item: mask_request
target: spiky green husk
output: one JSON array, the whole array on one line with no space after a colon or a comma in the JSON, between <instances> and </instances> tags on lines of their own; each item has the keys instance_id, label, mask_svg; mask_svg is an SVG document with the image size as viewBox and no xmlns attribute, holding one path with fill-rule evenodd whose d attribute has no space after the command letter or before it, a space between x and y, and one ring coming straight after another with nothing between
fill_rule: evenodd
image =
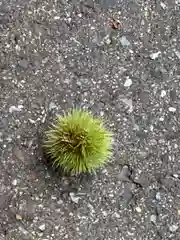
<instances>
[{"instance_id":1,"label":"spiky green husk","mask_svg":"<svg viewBox=\"0 0 180 240\"><path fill-rule=\"evenodd\" d=\"M66 115L62 116L58 116L56 123L52 125L51 129L46 132L46 138L44 146L47 153L52 160L54 166L63 168L65 171L73 173L79 173L92 172L103 165L111 154L112 150L112 134L104 127L101 119L95 118L88 112L83 110L79 110L75 109Z\"/></svg>"}]
</instances>

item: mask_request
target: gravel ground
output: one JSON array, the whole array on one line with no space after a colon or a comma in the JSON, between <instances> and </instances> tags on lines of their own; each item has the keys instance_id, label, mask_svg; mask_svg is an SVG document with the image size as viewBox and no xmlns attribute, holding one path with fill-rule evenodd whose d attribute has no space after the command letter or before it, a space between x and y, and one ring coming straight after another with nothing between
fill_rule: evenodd
<instances>
[{"instance_id":1,"label":"gravel ground","mask_svg":"<svg viewBox=\"0 0 180 240\"><path fill-rule=\"evenodd\" d=\"M128 0L95 0L78 0L0 0L0 7L0 144L0 240L62 240L66 239L77 240L139 240L180 239L180 125L179 117L180 89L180 0ZM67 177L55 172L45 163L41 149L42 132L56 115L74 106L88 109L96 115L104 116L110 129L115 133L113 158L109 162L106 167L93 176Z\"/></svg>"}]
</instances>

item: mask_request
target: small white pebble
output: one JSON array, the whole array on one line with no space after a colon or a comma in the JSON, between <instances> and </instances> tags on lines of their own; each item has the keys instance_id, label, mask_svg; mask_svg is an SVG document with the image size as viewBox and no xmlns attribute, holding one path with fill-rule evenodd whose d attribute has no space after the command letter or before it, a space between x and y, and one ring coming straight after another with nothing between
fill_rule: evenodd
<instances>
[{"instance_id":1,"label":"small white pebble","mask_svg":"<svg viewBox=\"0 0 180 240\"><path fill-rule=\"evenodd\" d=\"M18 214L16 214L16 219L18 220L22 220L22 216Z\"/></svg>"},{"instance_id":2,"label":"small white pebble","mask_svg":"<svg viewBox=\"0 0 180 240\"><path fill-rule=\"evenodd\" d=\"M176 108L172 107L169 107L168 111L169 110L171 112L176 112Z\"/></svg>"},{"instance_id":3,"label":"small white pebble","mask_svg":"<svg viewBox=\"0 0 180 240\"><path fill-rule=\"evenodd\" d=\"M57 199L56 196L51 196L52 201L53 200L56 200Z\"/></svg>"},{"instance_id":4,"label":"small white pebble","mask_svg":"<svg viewBox=\"0 0 180 240\"><path fill-rule=\"evenodd\" d=\"M12 181L12 185L15 186L17 185L17 180L15 179Z\"/></svg>"},{"instance_id":5,"label":"small white pebble","mask_svg":"<svg viewBox=\"0 0 180 240\"><path fill-rule=\"evenodd\" d=\"M109 34L105 36L102 43L104 42L105 43L108 45L112 42L111 41Z\"/></svg>"},{"instance_id":6,"label":"small white pebble","mask_svg":"<svg viewBox=\"0 0 180 240\"><path fill-rule=\"evenodd\" d=\"M134 236L136 234L132 232L127 231L129 232L126 233L130 236Z\"/></svg>"},{"instance_id":7,"label":"small white pebble","mask_svg":"<svg viewBox=\"0 0 180 240\"><path fill-rule=\"evenodd\" d=\"M5 139L9 142L13 141L11 140L13 139L9 136Z\"/></svg>"},{"instance_id":8,"label":"small white pebble","mask_svg":"<svg viewBox=\"0 0 180 240\"><path fill-rule=\"evenodd\" d=\"M23 109L23 105L18 105L17 107L15 106L11 106L9 109L10 114L11 113L17 111L19 112L20 111Z\"/></svg>"},{"instance_id":9,"label":"small white pebble","mask_svg":"<svg viewBox=\"0 0 180 240\"><path fill-rule=\"evenodd\" d=\"M150 130L153 131L154 130L154 126L152 125L150 125Z\"/></svg>"},{"instance_id":10,"label":"small white pebble","mask_svg":"<svg viewBox=\"0 0 180 240\"><path fill-rule=\"evenodd\" d=\"M114 214L113 212L113 217L116 218L120 218L120 216L116 211Z\"/></svg>"},{"instance_id":11,"label":"small white pebble","mask_svg":"<svg viewBox=\"0 0 180 240\"><path fill-rule=\"evenodd\" d=\"M161 199L161 197L160 192L157 192L156 194L156 198L159 202Z\"/></svg>"},{"instance_id":12,"label":"small white pebble","mask_svg":"<svg viewBox=\"0 0 180 240\"><path fill-rule=\"evenodd\" d=\"M60 198L60 201L59 199L57 203L60 205L64 204L63 203L63 202Z\"/></svg>"},{"instance_id":13,"label":"small white pebble","mask_svg":"<svg viewBox=\"0 0 180 240\"><path fill-rule=\"evenodd\" d=\"M58 108L54 102L51 102L49 105L49 110L57 109Z\"/></svg>"},{"instance_id":14,"label":"small white pebble","mask_svg":"<svg viewBox=\"0 0 180 240\"><path fill-rule=\"evenodd\" d=\"M72 20L70 17L66 19L68 20L67 21L70 23Z\"/></svg>"},{"instance_id":15,"label":"small white pebble","mask_svg":"<svg viewBox=\"0 0 180 240\"><path fill-rule=\"evenodd\" d=\"M74 192L70 192L69 194L71 198L71 199L74 203L78 204L78 203L80 199L80 197L76 196Z\"/></svg>"},{"instance_id":16,"label":"small white pebble","mask_svg":"<svg viewBox=\"0 0 180 240\"><path fill-rule=\"evenodd\" d=\"M142 211L140 207L136 207L136 211L139 213L141 213L141 211Z\"/></svg>"},{"instance_id":17,"label":"small white pebble","mask_svg":"<svg viewBox=\"0 0 180 240\"><path fill-rule=\"evenodd\" d=\"M132 81L128 76L124 84L124 87L130 87L132 85Z\"/></svg>"},{"instance_id":18,"label":"small white pebble","mask_svg":"<svg viewBox=\"0 0 180 240\"><path fill-rule=\"evenodd\" d=\"M46 227L45 228L45 224L43 224L39 226L39 229L42 231L44 231Z\"/></svg>"},{"instance_id":19,"label":"small white pebble","mask_svg":"<svg viewBox=\"0 0 180 240\"><path fill-rule=\"evenodd\" d=\"M161 53L159 50L158 52L150 54L150 58L153 60L157 59Z\"/></svg>"},{"instance_id":20,"label":"small white pebble","mask_svg":"<svg viewBox=\"0 0 180 240\"><path fill-rule=\"evenodd\" d=\"M174 148L177 149L178 148L178 144L174 144Z\"/></svg>"},{"instance_id":21,"label":"small white pebble","mask_svg":"<svg viewBox=\"0 0 180 240\"><path fill-rule=\"evenodd\" d=\"M23 109L24 108L23 105L18 105L18 109Z\"/></svg>"},{"instance_id":22,"label":"small white pebble","mask_svg":"<svg viewBox=\"0 0 180 240\"><path fill-rule=\"evenodd\" d=\"M108 214L106 211L102 211L103 216L106 217Z\"/></svg>"},{"instance_id":23,"label":"small white pebble","mask_svg":"<svg viewBox=\"0 0 180 240\"><path fill-rule=\"evenodd\" d=\"M178 228L178 226L177 225L173 225L169 227L169 230L172 232L176 232Z\"/></svg>"},{"instance_id":24,"label":"small white pebble","mask_svg":"<svg viewBox=\"0 0 180 240\"><path fill-rule=\"evenodd\" d=\"M166 96L166 91L164 90L161 91L161 96L162 98Z\"/></svg>"},{"instance_id":25,"label":"small white pebble","mask_svg":"<svg viewBox=\"0 0 180 240\"><path fill-rule=\"evenodd\" d=\"M126 104L129 109L129 112L132 112L133 110L133 103L132 99L123 98L119 100L123 101L122 102Z\"/></svg>"},{"instance_id":26,"label":"small white pebble","mask_svg":"<svg viewBox=\"0 0 180 240\"><path fill-rule=\"evenodd\" d=\"M24 235L28 235L30 233L25 229L23 228L25 227L19 226L18 228L20 232L24 234Z\"/></svg>"},{"instance_id":27,"label":"small white pebble","mask_svg":"<svg viewBox=\"0 0 180 240\"><path fill-rule=\"evenodd\" d=\"M131 43L130 42L127 38L126 36L122 36L120 39L120 44L121 42L122 46L130 46Z\"/></svg>"},{"instance_id":28,"label":"small white pebble","mask_svg":"<svg viewBox=\"0 0 180 240\"><path fill-rule=\"evenodd\" d=\"M166 9L167 7L165 3L161 2L160 5L163 9Z\"/></svg>"},{"instance_id":29,"label":"small white pebble","mask_svg":"<svg viewBox=\"0 0 180 240\"><path fill-rule=\"evenodd\" d=\"M82 15L81 12L80 14L79 12L78 17L80 17L81 19Z\"/></svg>"},{"instance_id":30,"label":"small white pebble","mask_svg":"<svg viewBox=\"0 0 180 240\"><path fill-rule=\"evenodd\" d=\"M105 43L108 45L111 44L111 39L109 37L105 39Z\"/></svg>"},{"instance_id":31,"label":"small white pebble","mask_svg":"<svg viewBox=\"0 0 180 240\"><path fill-rule=\"evenodd\" d=\"M178 179L179 177L179 175L177 174L173 174L173 177Z\"/></svg>"},{"instance_id":32,"label":"small white pebble","mask_svg":"<svg viewBox=\"0 0 180 240\"><path fill-rule=\"evenodd\" d=\"M30 119L28 119L31 124L37 123L36 122L36 121L32 119L28 118Z\"/></svg>"},{"instance_id":33,"label":"small white pebble","mask_svg":"<svg viewBox=\"0 0 180 240\"><path fill-rule=\"evenodd\" d=\"M164 121L164 117L160 117L159 120L160 121Z\"/></svg>"},{"instance_id":34,"label":"small white pebble","mask_svg":"<svg viewBox=\"0 0 180 240\"><path fill-rule=\"evenodd\" d=\"M18 53L21 49L22 48L18 45L17 44L15 48Z\"/></svg>"},{"instance_id":35,"label":"small white pebble","mask_svg":"<svg viewBox=\"0 0 180 240\"><path fill-rule=\"evenodd\" d=\"M150 221L154 223L156 222L156 215L151 215L150 217Z\"/></svg>"},{"instance_id":36,"label":"small white pebble","mask_svg":"<svg viewBox=\"0 0 180 240\"><path fill-rule=\"evenodd\" d=\"M60 16L56 16L55 15L54 20L59 20L60 18Z\"/></svg>"},{"instance_id":37,"label":"small white pebble","mask_svg":"<svg viewBox=\"0 0 180 240\"><path fill-rule=\"evenodd\" d=\"M58 230L59 228L59 226L55 226L55 229Z\"/></svg>"},{"instance_id":38,"label":"small white pebble","mask_svg":"<svg viewBox=\"0 0 180 240\"><path fill-rule=\"evenodd\" d=\"M101 117L104 116L104 112L102 111L100 111L100 115Z\"/></svg>"},{"instance_id":39,"label":"small white pebble","mask_svg":"<svg viewBox=\"0 0 180 240\"><path fill-rule=\"evenodd\" d=\"M180 52L176 50L174 51L176 55L180 60Z\"/></svg>"}]
</instances>

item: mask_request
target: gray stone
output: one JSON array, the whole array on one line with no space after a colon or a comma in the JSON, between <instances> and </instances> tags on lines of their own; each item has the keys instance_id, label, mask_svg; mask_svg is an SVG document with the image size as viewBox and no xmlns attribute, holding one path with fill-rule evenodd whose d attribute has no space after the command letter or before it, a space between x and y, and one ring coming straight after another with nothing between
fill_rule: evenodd
<instances>
[{"instance_id":1,"label":"gray stone","mask_svg":"<svg viewBox=\"0 0 180 240\"><path fill-rule=\"evenodd\" d=\"M122 196L123 202L124 200L126 207L128 205L133 198L133 194L131 190L127 187L125 187L123 191L120 195L121 198Z\"/></svg>"},{"instance_id":2,"label":"gray stone","mask_svg":"<svg viewBox=\"0 0 180 240\"><path fill-rule=\"evenodd\" d=\"M170 227L169 225L169 230L174 233L175 232L177 231L179 227L177 226L179 225L171 225Z\"/></svg>"},{"instance_id":3,"label":"gray stone","mask_svg":"<svg viewBox=\"0 0 180 240\"><path fill-rule=\"evenodd\" d=\"M21 59L19 62L19 66L25 69L29 68L28 67L28 61L25 59Z\"/></svg>"},{"instance_id":4,"label":"gray stone","mask_svg":"<svg viewBox=\"0 0 180 240\"><path fill-rule=\"evenodd\" d=\"M139 184L143 187L146 188L149 184L149 180L148 182L147 175L145 174L141 174L139 178L134 180L134 182Z\"/></svg>"},{"instance_id":5,"label":"gray stone","mask_svg":"<svg viewBox=\"0 0 180 240\"><path fill-rule=\"evenodd\" d=\"M25 155L23 151L17 147L15 147L14 151L13 151L16 158L24 162L25 159Z\"/></svg>"},{"instance_id":6,"label":"gray stone","mask_svg":"<svg viewBox=\"0 0 180 240\"><path fill-rule=\"evenodd\" d=\"M132 112L133 110L133 104L132 99L124 98L120 98L120 100L124 103L125 103L129 110L129 112Z\"/></svg>"},{"instance_id":7,"label":"gray stone","mask_svg":"<svg viewBox=\"0 0 180 240\"><path fill-rule=\"evenodd\" d=\"M141 91L139 95L139 97L142 103L147 104L149 101L149 92L145 91Z\"/></svg>"},{"instance_id":8,"label":"gray stone","mask_svg":"<svg viewBox=\"0 0 180 240\"><path fill-rule=\"evenodd\" d=\"M126 36L122 36L120 39L120 42L122 46L130 46L131 44L129 40L128 40Z\"/></svg>"},{"instance_id":9,"label":"gray stone","mask_svg":"<svg viewBox=\"0 0 180 240\"><path fill-rule=\"evenodd\" d=\"M131 173L128 167L128 166L125 165L125 167L124 165L121 171L119 175L118 173L117 179L121 181L125 181L130 182L131 181L130 178Z\"/></svg>"}]
</instances>

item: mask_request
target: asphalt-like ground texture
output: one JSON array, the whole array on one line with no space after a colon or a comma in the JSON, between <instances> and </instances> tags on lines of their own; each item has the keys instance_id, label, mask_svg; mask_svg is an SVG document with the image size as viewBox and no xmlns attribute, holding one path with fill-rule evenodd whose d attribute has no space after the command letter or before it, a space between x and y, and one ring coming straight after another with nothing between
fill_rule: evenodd
<instances>
[{"instance_id":1,"label":"asphalt-like ground texture","mask_svg":"<svg viewBox=\"0 0 180 240\"><path fill-rule=\"evenodd\" d=\"M180 111L180 0L120 0L101 0L97 1L87 0L40 0L0 0L0 7L0 240L9 240L137 240L180 239ZM72 107L80 107L88 109L95 115L104 116L108 126L115 134L113 155L106 167L92 176L83 176L73 177L63 176L49 167L45 160L41 148L43 131L49 125L56 114L60 114Z\"/></svg>"}]
</instances>

